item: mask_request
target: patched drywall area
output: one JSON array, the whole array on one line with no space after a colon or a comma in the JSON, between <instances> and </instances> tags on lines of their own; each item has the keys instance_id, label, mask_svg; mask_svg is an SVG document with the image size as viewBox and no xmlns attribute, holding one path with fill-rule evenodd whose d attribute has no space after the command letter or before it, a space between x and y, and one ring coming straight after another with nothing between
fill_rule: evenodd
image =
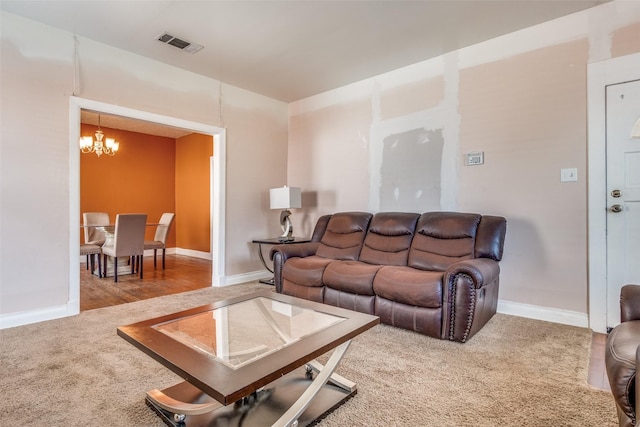
<instances>
[{"instance_id":1,"label":"patched drywall area","mask_svg":"<svg viewBox=\"0 0 640 427\"><path fill-rule=\"evenodd\" d=\"M432 210L439 210L441 194L441 175L442 155L444 143L442 129L428 130L420 128L385 137L382 143L382 163L380 169L380 185L379 189L380 211L395 211L422 212Z\"/></svg>"},{"instance_id":2,"label":"patched drywall area","mask_svg":"<svg viewBox=\"0 0 640 427\"><path fill-rule=\"evenodd\" d=\"M387 211L407 211L420 213L430 211L455 210L457 194L457 169L459 137L458 88L458 54L452 53L442 57L438 69L440 76L380 90L376 85L372 94L373 120L370 133L369 164L370 176L369 209L374 212ZM408 105L419 105L428 107L391 118L383 118L382 112L386 110L400 111L397 106L402 105L401 100L392 100L392 94L401 94L410 101ZM412 88L432 89L416 96ZM420 98L420 104L415 103L416 98Z\"/></svg>"}]
</instances>

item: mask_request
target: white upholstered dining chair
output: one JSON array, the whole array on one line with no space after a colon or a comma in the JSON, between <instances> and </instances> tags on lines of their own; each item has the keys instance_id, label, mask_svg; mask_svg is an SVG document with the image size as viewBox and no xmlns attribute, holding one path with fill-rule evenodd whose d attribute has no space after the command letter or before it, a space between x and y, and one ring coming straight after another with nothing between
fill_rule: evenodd
<instances>
[{"instance_id":1,"label":"white upholstered dining chair","mask_svg":"<svg viewBox=\"0 0 640 427\"><path fill-rule=\"evenodd\" d=\"M98 273L99 277L102 277L101 262L101 258L102 250L101 245L89 244L84 243L80 245L80 256L86 256L87 269L90 269L92 273L95 271L95 258L97 254L98 266Z\"/></svg>"},{"instance_id":2,"label":"white upholstered dining chair","mask_svg":"<svg viewBox=\"0 0 640 427\"><path fill-rule=\"evenodd\" d=\"M103 260L103 277L107 276L107 256L113 257L114 275L114 281L118 282L118 257L133 257L131 264L131 274L135 272L136 264L141 280L143 277L143 267L144 239L147 216L146 214L117 214L116 219L113 243L111 244L102 246Z\"/></svg>"},{"instance_id":3,"label":"white upholstered dining chair","mask_svg":"<svg viewBox=\"0 0 640 427\"><path fill-rule=\"evenodd\" d=\"M85 244L103 245L105 241L105 234L101 231L93 226L106 226L110 225L110 221L109 214L105 212L83 212L84 236Z\"/></svg>"},{"instance_id":4,"label":"white upholstered dining chair","mask_svg":"<svg viewBox=\"0 0 640 427\"><path fill-rule=\"evenodd\" d=\"M157 226L155 236L153 241L144 241L144 249L153 249L154 253L154 269L157 265L156 260L157 250L162 249L162 268L165 269L165 263L166 241L174 219L176 215L173 213L163 213Z\"/></svg>"},{"instance_id":5,"label":"white upholstered dining chair","mask_svg":"<svg viewBox=\"0 0 640 427\"><path fill-rule=\"evenodd\" d=\"M95 266L95 257L97 254L98 262L98 273L99 277L102 277L101 265L101 247L105 242L105 234L94 226L106 226L110 224L109 214L105 212L83 212L84 236L84 243L80 245L80 256L86 256L86 265L87 269L91 268L91 272L94 272Z\"/></svg>"}]
</instances>

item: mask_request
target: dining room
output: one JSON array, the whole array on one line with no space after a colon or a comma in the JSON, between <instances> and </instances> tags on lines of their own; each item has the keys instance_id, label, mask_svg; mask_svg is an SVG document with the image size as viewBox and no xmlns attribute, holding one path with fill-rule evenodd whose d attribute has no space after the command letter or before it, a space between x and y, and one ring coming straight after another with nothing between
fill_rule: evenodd
<instances>
[{"instance_id":1,"label":"dining room","mask_svg":"<svg viewBox=\"0 0 640 427\"><path fill-rule=\"evenodd\" d=\"M112 274L102 278L96 269L87 269L90 257L80 256L80 310L84 310L211 286L211 230L210 175L213 150L213 137L187 130L149 124L127 118L82 109L80 135L90 142L80 155L80 219L86 213L105 213L111 226L115 226L119 214L140 213L146 215L144 241L151 242L157 237L156 232L165 227L166 238L162 249L166 249L166 263L162 262L165 250L159 251L157 264L152 249L145 250L142 264L143 278L138 274L120 274L116 283ZM163 216L174 213L170 227L162 224ZM97 143L103 139L102 152L98 155ZM80 234L81 246L85 241L84 227ZM117 272L125 272L129 269L121 265ZM110 270L114 268L110 256Z\"/></svg>"}]
</instances>

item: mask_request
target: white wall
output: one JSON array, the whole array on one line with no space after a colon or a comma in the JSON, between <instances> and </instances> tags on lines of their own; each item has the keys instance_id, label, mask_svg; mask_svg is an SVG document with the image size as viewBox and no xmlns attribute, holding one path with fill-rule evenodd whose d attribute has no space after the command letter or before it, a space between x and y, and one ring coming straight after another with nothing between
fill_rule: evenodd
<instances>
[{"instance_id":1,"label":"white wall","mask_svg":"<svg viewBox=\"0 0 640 427\"><path fill-rule=\"evenodd\" d=\"M77 261L78 255L69 253L69 236L80 232L70 229L70 160L69 99L73 95L83 98L227 129L226 188L226 234L225 272L230 282L249 273L261 273L262 267L250 240L272 234L272 224L277 224L277 213L270 212L265 199L268 188L282 185L286 178L287 128L287 104L86 39L10 14L1 12L1 96L0 186L0 323L42 320L74 313L77 309L69 296L70 256Z\"/></svg>"},{"instance_id":2,"label":"white wall","mask_svg":"<svg viewBox=\"0 0 640 427\"><path fill-rule=\"evenodd\" d=\"M318 203L297 214L309 228L321 214L350 210L394 210L389 204L380 207L380 187L385 181L381 144L394 140L394 136L417 130L426 135L433 130L442 132L444 143L440 166L440 182L417 182L397 189L397 194L438 185L441 191L432 193L432 199L421 201L426 212L436 204L440 209L503 215L508 222L502 271L499 310L583 326L588 326L587 226L587 63L640 52L640 2L614 2L513 33L430 60L293 103L289 105L289 179L317 196ZM486 159L483 166L463 166L464 153L483 150ZM578 182L560 183L560 168L578 168ZM423 156L421 165L433 168L432 159ZM396 166L399 175L408 164L400 161ZM416 180L427 176L416 170Z\"/></svg>"}]
</instances>

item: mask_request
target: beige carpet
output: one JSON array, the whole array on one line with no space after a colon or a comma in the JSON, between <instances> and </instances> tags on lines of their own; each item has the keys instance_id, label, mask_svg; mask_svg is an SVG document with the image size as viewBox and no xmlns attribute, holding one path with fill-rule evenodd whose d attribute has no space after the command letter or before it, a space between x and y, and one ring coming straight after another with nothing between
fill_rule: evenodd
<instances>
[{"instance_id":1,"label":"beige carpet","mask_svg":"<svg viewBox=\"0 0 640 427\"><path fill-rule=\"evenodd\" d=\"M465 344L442 341L382 325L366 332L354 340L338 371L358 384L358 394L321 422L321 426L575 426L613 427L617 425L613 400L609 393L587 385L588 356L591 335L590 330L497 314L482 331ZM164 426L144 402L145 391L167 387L181 381L178 377L116 335L116 327L268 287L257 282L218 289L212 288L85 312L78 316L0 331L0 426Z\"/></svg>"}]
</instances>

